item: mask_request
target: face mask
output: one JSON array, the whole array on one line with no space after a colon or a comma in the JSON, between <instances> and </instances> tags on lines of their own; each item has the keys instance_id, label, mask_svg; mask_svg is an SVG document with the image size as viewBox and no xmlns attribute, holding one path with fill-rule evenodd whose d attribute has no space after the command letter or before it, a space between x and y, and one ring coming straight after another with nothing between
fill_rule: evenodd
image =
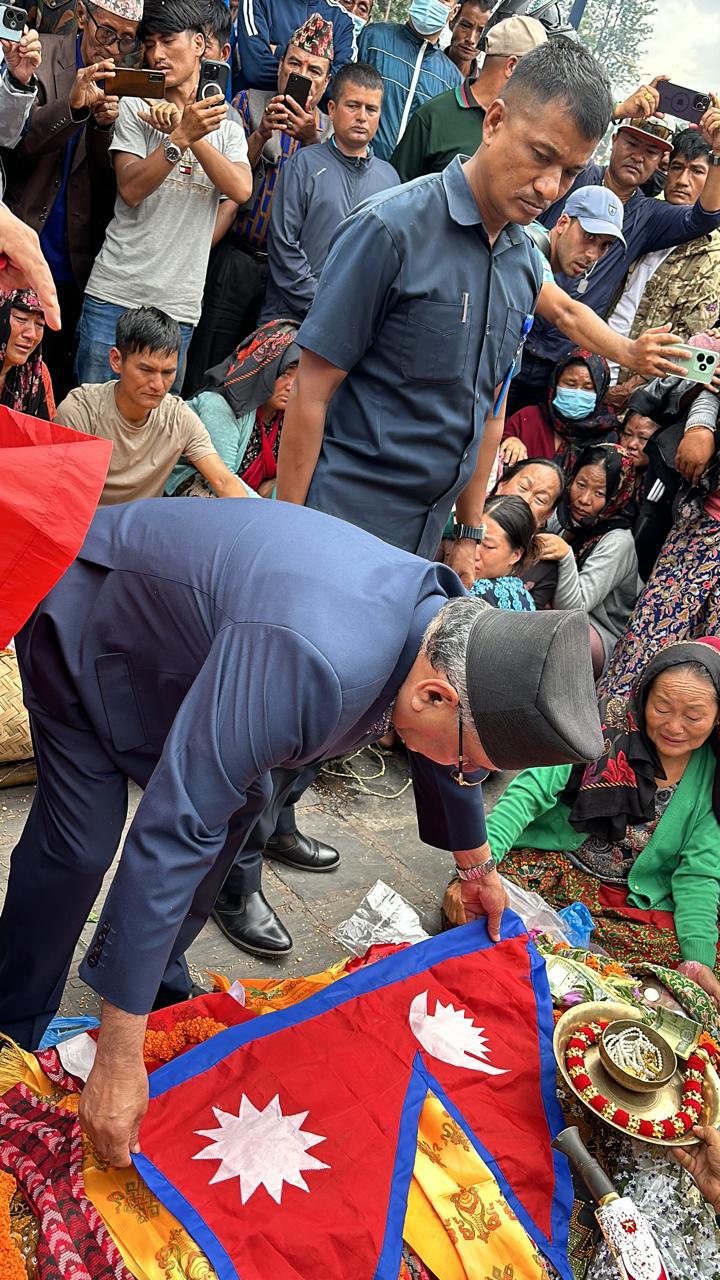
<instances>
[{"instance_id":1,"label":"face mask","mask_svg":"<svg viewBox=\"0 0 720 1280\"><path fill-rule=\"evenodd\" d=\"M444 51L450 47L452 40L452 30L447 22L442 29L438 41L438 47Z\"/></svg>"},{"instance_id":2,"label":"face mask","mask_svg":"<svg viewBox=\"0 0 720 1280\"><path fill-rule=\"evenodd\" d=\"M351 13L347 16L350 16L354 29L355 34L358 35L366 25L367 20L360 16L353 13Z\"/></svg>"},{"instance_id":3,"label":"face mask","mask_svg":"<svg viewBox=\"0 0 720 1280\"><path fill-rule=\"evenodd\" d=\"M589 417L596 407L597 398L594 392L581 389L558 387L552 403L556 410L565 418L573 420L579 420Z\"/></svg>"},{"instance_id":4,"label":"face mask","mask_svg":"<svg viewBox=\"0 0 720 1280\"><path fill-rule=\"evenodd\" d=\"M409 17L416 31L423 36L428 36L438 34L446 24L448 19L448 7L440 0L413 0L409 12Z\"/></svg>"}]
</instances>

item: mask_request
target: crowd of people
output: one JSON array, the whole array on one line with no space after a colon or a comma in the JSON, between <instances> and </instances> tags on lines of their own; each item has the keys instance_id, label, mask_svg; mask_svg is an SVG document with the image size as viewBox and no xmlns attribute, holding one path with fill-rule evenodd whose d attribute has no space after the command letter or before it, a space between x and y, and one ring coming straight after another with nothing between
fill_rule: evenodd
<instances>
[{"instance_id":1,"label":"crowd of people","mask_svg":"<svg viewBox=\"0 0 720 1280\"><path fill-rule=\"evenodd\" d=\"M126 1164L143 1098L129 1066L131 1108L113 1119L109 1060L132 1063L141 1016L192 991L183 951L211 914L231 942L252 955L286 956L293 940L261 889L263 856L306 871L331 872L341 854L297 827L294 807L324 759L365 741L404 742L415 781L423 840L454 851L458 871L443 904L449 924L485 916L493 938L507 897L499 872L559 907L579 899L591 909L599 944L623 965L649 959L685 973L720 1007L720 435L720 374L697 381L691 353L720 349L720 103L715 96L696 127L660 115L659 77L615 101L602 65L579 43L518 14L493 22L491 0L411 0L407 22L373 21L373 0L256 0L233 11L217 0L79 0L38 10L19 43L1 40L0 115L5 210L1 211L0 405L113 442L100 508L80 560L17 638L41 784L13 864L0 929L0 1028L32 1048L57 1010L74 947L123 830L128 776L147 789L82 974L106 1002L105 1051L83 1097L85 1121L109 1159ZM520 768L484 824L477 772ZM115 78L143 68L163 76L162 97L113 92ZM353 565L344 623L328 610L327 587ZM40 974L27 949L38 928L55 934ZM152 940L140 945L127 934L127 911L144 913ZM251 498L250 504L180 503L179 498ZM53 854L59 840L74 871L71 886ZM240 600L226 568L233 564L252 600ZM197 93L208 59L219 83ZM592 158L612 127L608 165Z\"/></svg>"}]
</instances>

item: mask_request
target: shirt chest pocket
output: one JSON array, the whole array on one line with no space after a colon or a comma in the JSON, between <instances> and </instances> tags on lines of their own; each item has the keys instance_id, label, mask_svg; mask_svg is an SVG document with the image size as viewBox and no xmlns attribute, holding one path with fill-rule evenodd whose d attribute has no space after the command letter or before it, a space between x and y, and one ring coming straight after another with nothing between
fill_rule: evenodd
<instances>
[{"instance_id":1,"label":"shirt chest pocket","mask_svg":"<svg viewBox=\"0 0 720 1280\"><path fill-rule=\"evenodd\" d=\"M410 302L401 346L400 361L402 374L405 378L422 382L447 383L461 380L465 374L471 328L472 308L466 303L448 303L420 300Z\"/></svg>"}]
</instances>

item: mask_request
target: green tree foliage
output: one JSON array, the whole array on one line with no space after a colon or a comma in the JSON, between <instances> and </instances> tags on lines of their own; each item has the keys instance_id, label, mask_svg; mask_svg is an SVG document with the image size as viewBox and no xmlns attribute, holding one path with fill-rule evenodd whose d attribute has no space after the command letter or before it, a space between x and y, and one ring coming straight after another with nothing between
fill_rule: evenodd
<instances>
[{"instance_id":1,"label":"green tree foliage","mask_svg":"<svg viewBox=\"0 0 720 1280\"><path fill-rule=\"evenodd\" d=\"M631 90L641 81L640 69L653 29L653 25L658 6L657 0L589 0L579 32L581 40L601 61L618 93Z\"/></svg>"}]
</instances>

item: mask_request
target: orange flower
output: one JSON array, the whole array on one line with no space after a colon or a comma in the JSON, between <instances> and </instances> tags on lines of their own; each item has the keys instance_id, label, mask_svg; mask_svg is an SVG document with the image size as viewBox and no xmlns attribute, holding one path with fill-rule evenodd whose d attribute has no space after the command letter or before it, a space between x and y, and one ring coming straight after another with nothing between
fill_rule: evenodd
<instances>
[{"instance_id":1,"label":"orange flower","mask_svg":"<svg viewBox=\"0 0 720 1280\"><path fill-rule=\"evenodd\" d=\"M169 1030L148 1030L145 1037L144 1048L144 1058L146 1062L168 1062L180 1054L188 1046L201 1043L222 1031L226 1030L227 1026L209 1017L197 1016L177 1023Z\"/></svg>"},{"instance_id":2,"label":"orange flower","mask_svg":"<svg viewBox=\"0 0 720 1280\"><path fill-rule=\"evenodd\" d=\"M10 1203L17 1188L15 1178L7 1172L0 1172L0 1275L3 1280L27 1280L27 1273L21 1253L16 1247L11 1236Z\"/></svg>"}]
</instances>

